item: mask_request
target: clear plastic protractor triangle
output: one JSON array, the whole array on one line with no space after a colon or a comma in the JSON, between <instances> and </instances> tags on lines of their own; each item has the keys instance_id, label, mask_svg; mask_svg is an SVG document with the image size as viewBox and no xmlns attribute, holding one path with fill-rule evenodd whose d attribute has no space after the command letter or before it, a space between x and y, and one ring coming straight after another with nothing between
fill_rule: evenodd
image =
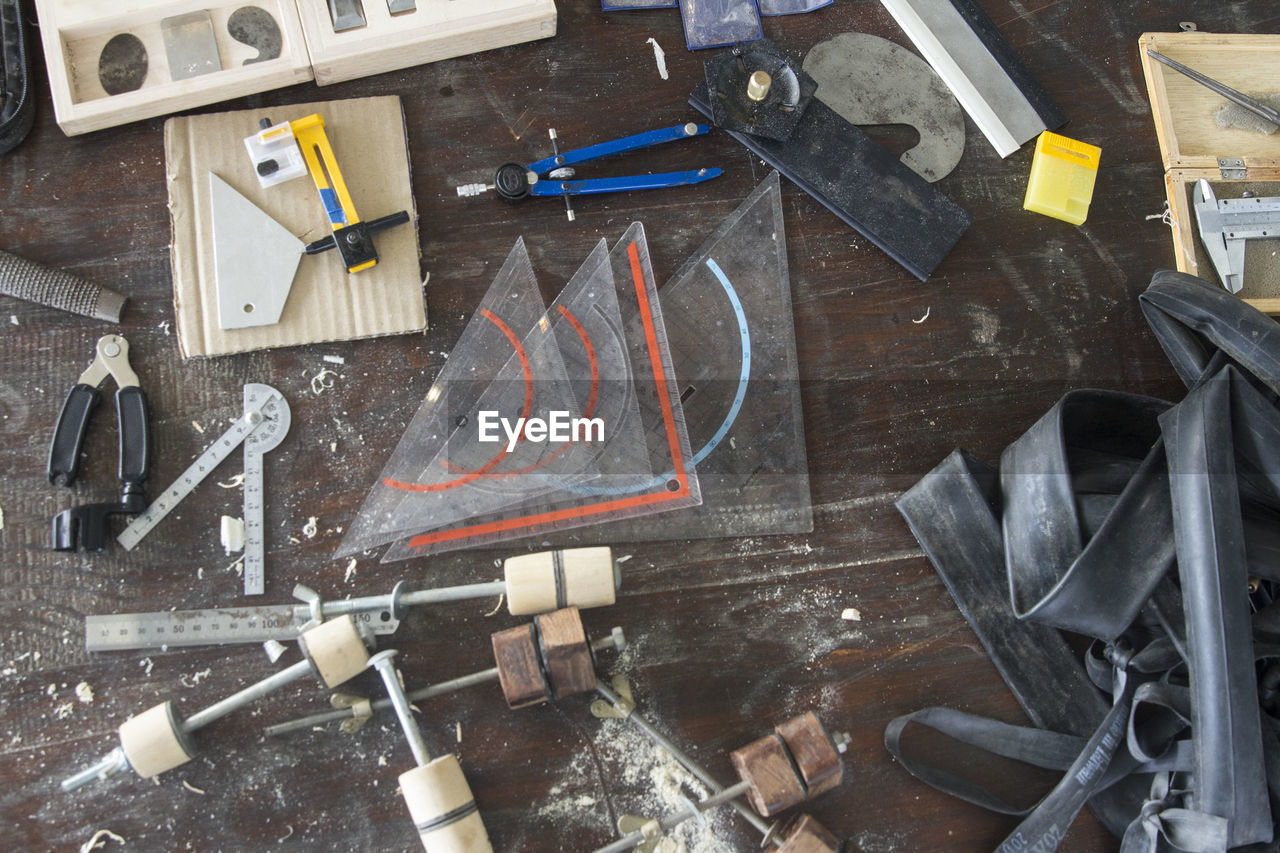
<instances>
[{"instance_id":1,"label":"clear plastic protractor triangle","mask_svg":"<svg viewBox=\"0 0 1280 853\"><path fill-rule=\"evenodd\" d=\"M555 487L502 510L451 525L434 527L397 541L385 554L384 562L504 541L623 518L662 513L697 505L702 498L671 362L662 311L656 295L643 226L635 222L607 256L606 263L593 266L591 258L568 285L548 316L558 315L560 306L570 308L585 328L557 336L575 394L586 405L596 395L596 409L604 420L604 441L590 444L593 478L576 482L556 481L544 470L529 475ZM613 300L598 290L607 282L613 289ZM587 344L595 351L595 378ZM572 326L563 316L555 327ZM616 304L616 321L609 307Z\"/></svg>"},{"instance_id":2,"label":"clear plastic protractor triangle","mask_svg":"<svg viewBox=\"0 0 1280 853\"><path fill-rule=\"evenodd\" d=\"M518 240L373 487L336 553L342 557L383 544L434 519L457 520L522 499L524 495L478 487L483 476L503 469L542 468L549 475L572 479L590 479L583 453L555 453L546 445L520 443L508 453L499 428L493 441L480 441L479 412L491 412L497 420L542 417L553 411L578 409L523 241Z\"/></svg>"},{"instance_id":3,"label":"clear plastic protractor triangle","mask_svg":"<svg viewBox=\"0 0 1280 853\"><path fill-rule=\"evenodd\" d=\"M703 499L699 507L660 517L628 519L597 527L568 531L547 540L561 546L607 543L811 532L813 524L788 265L779 180L777 171L771 173L705 241L659 292Z\"/></svg>"}]
</instances>

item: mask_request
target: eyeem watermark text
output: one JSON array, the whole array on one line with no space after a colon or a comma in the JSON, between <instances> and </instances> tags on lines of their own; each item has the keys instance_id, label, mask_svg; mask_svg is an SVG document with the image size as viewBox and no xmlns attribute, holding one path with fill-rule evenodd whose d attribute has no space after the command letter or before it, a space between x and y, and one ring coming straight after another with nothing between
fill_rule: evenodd
<instances>
[{"instance_id":1,"label":"eyeem watermark text","mask_svg":"<svg viewBox=\"0 0 1280 853\"><path fill-rule=\"evenodd\" d=\"M478 440L482 442L497 442L501 440L498 431L499 425L507 438L506 452L511 453L521 438L531 442L587 442L604 440L604 422L602 418L570 418L570 412L551 410L547 419L537 418L517 418L513 424L509 419L500 417L496 411L479 411L478 416Z\"/></svg>"}]
</instances>

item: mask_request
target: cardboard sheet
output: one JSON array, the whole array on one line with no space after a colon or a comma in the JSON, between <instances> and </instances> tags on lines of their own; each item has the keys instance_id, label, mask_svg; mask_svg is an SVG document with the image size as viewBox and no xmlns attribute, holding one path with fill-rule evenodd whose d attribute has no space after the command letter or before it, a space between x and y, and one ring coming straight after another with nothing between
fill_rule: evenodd
<instances>
[{"instance_id":1,"label":"cardboard sheet","mask_svg":"<svg viewBox=\"0 0 1280 853\"><path fill-rule=\"evenodd\" d=\"M165 154L171 228L171 262L179 346L184 357L221 355L268 348L423 331L426 327L426 310L419 261L417 226L400 98L391 96L315 103L173 118L165 122ZM360 218L366 221L407 209L411 222L373 235L380 259L375 268L348 275L334 250L302 258L279 324L236 330L219 329L214 265L208 175L211 170L307 244L331 233L314 184L306 176L266 189L260 188L241 140L257 131L259 119L267 117L273 124L319 112Z\"/></svg>"}]
</instances>

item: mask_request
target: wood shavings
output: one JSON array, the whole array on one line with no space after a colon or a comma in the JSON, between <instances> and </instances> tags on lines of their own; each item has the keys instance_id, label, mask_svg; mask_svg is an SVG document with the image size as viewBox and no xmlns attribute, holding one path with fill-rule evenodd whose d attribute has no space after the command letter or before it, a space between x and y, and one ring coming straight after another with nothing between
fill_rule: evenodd
<instances>
[{"instance_id":1,"label":"wood shavings","mask_svg":"<svg viewBox=\"0 0 1280 853\"><path fill-rule=\"evenodd\" d=\"M217 482L217 485L221 488L228 489L242 487L244 480L244 474L241 473L224 482Z\"/></svg>"},{"instance_id":2,"label":"wood shavings","mask_svg":"<svg viewBox=\"0 0 1280 853\"><path fill-rule=\"evenodd\" d=\"M0 530L4 530L4 515L3 508L0 508Z\"/></svg>"},{"instance_id":3,"label":"wood shavings","mask_svg":"<svg viewBox=\"0 0 1280 853\"><path fill-rule=\"evenodd\" d=\"M171 322L166 320L157 325L158 330L159 329L168 337L171 333Z\"/></svg>"},{"instance_id":4,"label":"wood shavings","mask_svg":"<svg viewBox=\"0 0 1280 853\"><path fill-rule=\"evenodd\" d=\"M318 534L318 517L312 516L311 515L301 531L302 535L308 539L312 539Z\"/></svg>"},{"instance_id":5,"label":"wood shavings","mask_svg":"<svg viewBox=\"0 0 1280 853\"><path fill-rule=\"evenodd\" d=\"M462 726L460 721L455 722L456 730L456 739L457 743L462 744Z\"/></svg>"},{"instance_id":6,"label":"wood shavings","mask_svg":"<svg viewBox=\"0 0 1280 853\"><path fill-rule=\"evenodd\" d=\"M325 354L327 355L322 356L322 360L328 363L340 365L346 365L345 359L342 356Z\"/></svg>"},{"instance_id":7,"label":"wood shavings","mask_svg":"<svg viewBox=\"0 0 1280 853\"><path fill-rule=\"evenodd\" d=\"M190 677L185 674L179 677L179 683L188 688L196 686L203 680L211 675L211 668L194 673Z\"/></svg>"},{"instance_id":8,"label":"wood shavings","mask_svg":"<svg viewBox=\"0 0 1280 853\"><path fill-rule=\"evenodd\" d=\"M19 321L16 315L10 314L10 321L12 325L16 326L20 325Z\"/></svg>"},{"instance_id":9,"label":"wood shavings","mask_svg":"<svg viewBox=\"0 0 1280 853\"><path fill-rule=\"evenodd\" d=\"M334 386L334 379L330 378L339 376L337 372L328 368L323 368L309 379L312 393L317 396Z\"/></svg>"},{"instance_id":10,"label":"wood shavings","mask_svg":"<svg viewBox=\"0 0 1280 853\"><path fill-rule=\"evenodd\" d=\"M54 716L59 720L64 720L70 717L74 711L74 704L68 701L58 705L55 709Z\"/></svg>"},{"instance_id":11,"label":"wood shavings","mask_svg":"<svg viewBox=\"0 0 1280 853\"><path fill-rule=\"evenodd\" d=\"M75 694L77 698L81 703L88 704L93 702L95 697L92 687L86 682L82 681L77 684L75 688Z\"/></svg>"},{"instance_id":12,"label":"wood shavings","mask_svg":"<svg viewBox=\"0 0 1280 853\"><path fill-rule=\"evenodd\" d=\"M655 61L659 75L664 80L669 79L669 75L665 60L665 54L656 39L651 37L647 39L647 43L652 45L654 54Z\"/></svg>"},{"instance_id":13,"label":"wood shavings","mask_svg":"<svg viewBox=\"0 0 1280 853\"><path fill-rule=\"evenodd\" d=\"M220 522L220 541L227 556L245 549L245 522L237 517L222 515Z\"/></svg>"},{"instance_id":14,"label":"wood shavings","mask_svg":"<svg viewBox=\"0 0 1280 853\"><path fill-rule=\"evenodd\" d=\"M147 657L139 661L139 666L144 668L144 675L149 676L151 673L154 666L154 663L151 658Z\"/></svg>"},{"instance_id":15,"label":"wood shavings","mask_svg":"<svg viewBox=\"0 0 1280 853\"><path fill-rule=\"evenodd\" d=\"M287 834L277 840L277 843L281 843L291 837L294 833L294 829L292 825L287 825L286 828L288 830Z\"/></svg>"},{"instance_id":16,"label":"wood shavings","mask_svg":"<svg viewBox=\"0 0 1280 853\"><path fill-rule=\"evenodd\" d=\"M912 319L912 324L921 324L925 322L928 318L931 312L931 306L927 306L924 315L918 319Z\"/></svg>"},{"instance_id":17,"label":"wood shavings","mask_svg":"<svg viewBox=\"0 0 1280 853\"><path fill-rule=\"evenodd\" d=\"M862 621L861 611L856 608L845 608L841 614L841 619L847 621Z\"/></svg>"},{"instance_id":18,"label":"wood shavings","mask_svg":"<svg viewBox=\"0 0 1280 853\"><path fill-rule=\"evenodd\" d=\"M231 564L226 567L225 571L229 572L234 570L238 576L243 575L243 557L240 557Z\"/></svg>"},{"instance_id":19,"label":"wood shavings","mask_svg":"<svg viewBox=\"0 0 1280 853\"><path fill-rule=\"evenodd\" d=\"M199 433L202 434L206 433L204 427L198 422L193 420L191 423L192 427Z\"/></svg>"},{"instance_id":20,"label":"wood shavings","mask_svg":"<svg viewBox=\"0 0 1280 853\"><path fill-rule=\"evenodd\" d=\"M90 851L106 846L107 840L114 841L122 845L126 842L124 838L107 829L99 829L92 835L90 839L80 846L79 853L90 853Z\"/></svg>"},{"instance_id":21,"label":"wood shavings","mask_svg":"<svg viewBox=\"0 0 1280 853\"><path fill-rule=\"evenodd\" d=\"M204 790L196 787L187 781L182 779L182 785L187 789L197 794L206 795L207 792Z\"/></svg>"},{"instance_id":22,"label":"wood shavings","mask_svg":"<svg viewBox=\"0 0 1280 853\"><path fill-rule=\"evenodd\" d=\"M491 617L499 613L503 606L505 598L505 592L499 594L500 595L496 605L492 610L483 614L486 617Z\"/></svg>"},{"instance_id":23,"label":"wood shavings","mask_svg":"<svg viewBox=\"0 0 1280 853\"><path fill-rule=\"evenodd\" d=\"M357 561L353 556L346 567L344 578L344 582L349 583L351 582L356 573Z\"/></svg>"}]
</instances>

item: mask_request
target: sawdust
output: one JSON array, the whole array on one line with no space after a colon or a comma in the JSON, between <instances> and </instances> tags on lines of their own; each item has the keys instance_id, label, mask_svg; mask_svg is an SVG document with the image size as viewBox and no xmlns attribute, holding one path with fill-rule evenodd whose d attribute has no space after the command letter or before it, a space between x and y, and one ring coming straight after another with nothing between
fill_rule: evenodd
<instances>
[{"instance_id":1,"label":"sawdust","mask_svg":"<svg viewBox=\"0 0 1280 853\"><path fill-rule=\"evenodd\" d=\"M856 608L845 608L841 614L841 619L848 621L861 621L862 617L860 610Z\"/></svg>"},{"instance_id":2,"label":"sawdust","mask_svg":"<svg viewBox=\"0 0 1280 853\"><path fill-rule=\"evenodd\" d=\"M498 600L493 609L483 614L484 617L492 617L499 613L503 606L505 598L505 592L501 593Z\"/></svg>"},{"instance_id":3,"label":"sawdust","mask_svg":"<svg viewBox=\"0 0 1280 853\"><path fill-rule=\"evenodd\" d=\"M105 846L108 839L123 845L126 843L124 838L107 829L98 829L79 849L79 853L89 853L91 851Z\"/></svg>"},{"instance_id":4,"label":"sawdust","mask_svg":"<svg viewBox=\"0 0 1280 853\"><path fill-rule=\"evenodd\" d=\"M205 433L205 428L201 424L194 420L191 423L192 426L198 433L203 434Z\"/></svg>"},{"instance_id":5,"label":"sawdust","mask_svg":"<svg viewBox=\"0 0 1280 853\"><path fill-rule=\"evenodd\" d=\"M82 703L88 704L93 702L95 697L92 687L86 682L82 681L77 684L75 688L75 693L78 700Z\"/></svg>"},{"instance_id":6,"label":"sawdust","mask_svg":"<svg viewBox=\"0 0 1280 853\"><path fill-rule=\"evenodd\" d=\"M185 780L182 780L182 785L187 789L197 794L204 795L208 793L206 791L195 786Z\"/></svg>"},{"instance_id":7,"label":"sawdust","mask_svg":"<svg viewBox=\"0 0 1280 853\"><path fill-rule=\"evenodd\" d=\"M670 79L665 59L665 53L655 38L651 38L647 39L647 43L652 45L653 49L655 62L659 76L664 80Z\"/></svg>"},{"instance_id":8,"label":"sawdust","mask_svg":"<svg viewBox=\"0 0 1280 853\"><path fill-rule=\"evenodd\" d=\"M300 532L308 539L312 539L318 534L318 517L311 516Z\"/></svg>"},{"instance_id":9,"label":"sawdust","mask_svg":"<svg viewBox=\"0 0 1280 853\"><path fill-rule=\"evenodd\" d=\"M328 368L322 368L319 372L311 377L309 381L312 393L318 396L326 390L331 389L334 385L335 381L332 377L340 377L337 372Z\"/></svg>"},{"instance_id":10,"label":"sawdust","mask_svg":"<svg viewBox=\"0 0 1280 853\"><path fill-rule=\"evenodd\" d=\"M179 681L183 686L188 688L196 686L203 680L212 675L211 667L207 669L194 673L188 677L185 673L179 677Z\"/></svg>"},{"instance_id":11,"label":"sawdust","mask_svg":"<svg viewBox=\"0 0 1280 853\"><path fill-rule=\"evenodd\" d=\"M346 362L344 357L337 355L331 355L327 354L322 356L322 360L328 363L340 365L345 365Z\"/></svg>"},{"instance_id":12,"label":"sawdust","mask_svg":"<svg viewBox=\"0 0 1280 853\"><path fill-rule=\"evenodd\" d=\"M357 559L352 557L346 567L343 581L350 584L356 573L357 563Z\"/></svg>"},{"instance_id":13,"label":"sawdust","mask_svg":"<svg viewBox=\"0 0 1280 853\"><path fill-rule=\"evenodd\" d=\"M918 319L912 319L912 324L923 324L928 318L931 312L931 306L927 306L924 314Z\"/></svg>"},{"instance_id":14,"label":"sawdust","mask_svg":"<svg viewBox=\"0 0 1280 853\"><path fill-rule=\"evenodd\" d=\"M217 482L217 485L221 488L228 489L242 487L244 480L244 473L236 475L227 481Z\"/></svg>"},{"instance_id":15,"label":"sawdust","mask_svg":"<svg viewBox=\"0 0 1280 853\"><path fill-rule=\"evenodd\" d=\"M54 711L54 716L59 720L64 720L70 717L74 711L74 703L68 701L58 705Z\"/></svg>"},{"instance_id":16,"label":"sawdust","mask_svg":"<svg viewBox=\"0 0 1280 853\"><path fill-rule=\"evenodd\" d=\"M151 673L154 666L154 662L151 658L147 657L142 659L138 662L139 666L144 668L144 675L149 676Z\"/></svg>"},{"instance_id":17,"label":"sawdust","mask_svg":"<svg viewBox=\"0 0 1280 853\"><path fill-rule=\"evenodd\" d=\"M708 795L710 791L667 752L656 745L640 730L627 720L605 719L594 736L594 760L590 749L580 752L564 771L560 782L550 790L550 800L536 811L537 818L557 823L585 822L593 815L607 821L608 810L598 796L601 789L598 772L601 766L608 780L604 788L611 793L613 812L659 819L670 814L687 810L684 800L696 801ZM680 824L670 834L674 853L731 853L733 846L725 840L733 835L735 817L730 806L720 806L704 814L705 826L692 819Z\"/></svg>"}]
</instances>

